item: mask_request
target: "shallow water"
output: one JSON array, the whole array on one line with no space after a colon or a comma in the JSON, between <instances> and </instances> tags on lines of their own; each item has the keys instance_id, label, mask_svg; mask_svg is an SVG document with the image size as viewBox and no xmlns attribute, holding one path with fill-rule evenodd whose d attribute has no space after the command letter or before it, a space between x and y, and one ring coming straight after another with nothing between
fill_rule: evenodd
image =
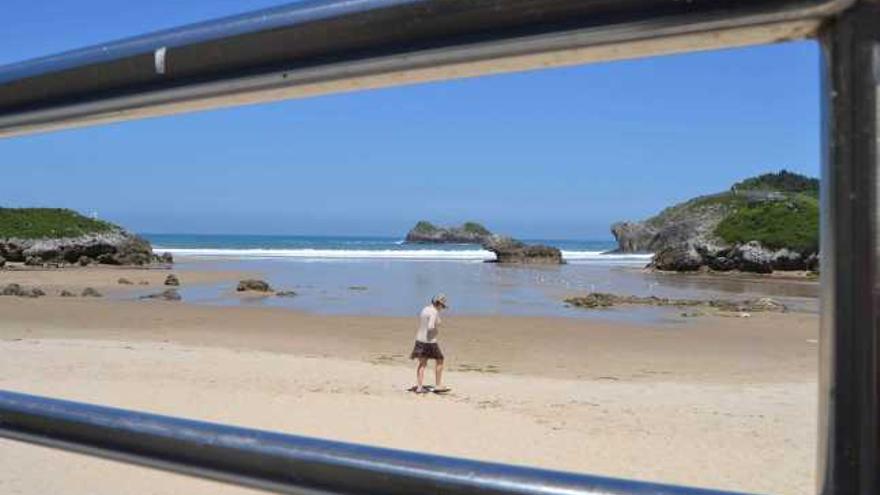
<instances>
[{"instance_id":1,"label":"shallow water","mask_svg":"<svg viewBox=\"0 0 880 495\"><path fill-rule=\"evenodd\" d=\"M276 297L242 297L234 292L235 282L185 287L180 292L186 301L199 304L283 307L321 314L412 316L436 293L445 292L450 299L450 314L554 316L610 319L627 321L681 323L681 311L674 308L630 307L602 310L589 310L567 307L562 300L566 297L593 291L676 298L708 299L719 298L736 300L767 296L777 298L796 310L817 312L817 284L807 281L760 278L653 273L640 270L640 264L572 263L560 266L511 266L475 261L344 259L198 259L179 257L177 267L181 270L229 270L259 273L277 290L295 290L298 295L292 298Z\"/></svg>"}]
</instances>

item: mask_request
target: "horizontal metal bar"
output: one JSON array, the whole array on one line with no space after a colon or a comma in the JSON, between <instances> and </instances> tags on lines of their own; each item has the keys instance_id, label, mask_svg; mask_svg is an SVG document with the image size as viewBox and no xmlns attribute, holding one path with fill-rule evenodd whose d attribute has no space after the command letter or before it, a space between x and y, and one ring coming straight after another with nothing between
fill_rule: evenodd
<instances>
[{"instance_id":1,"label":"horizontal metal bar","mask_svg":"<svg viewBox=\"0 0 880 495\"><path fill-rule=\"evenodd\" d=\"M725 0L699 1L639 0L313 0L115 42L0 68L0 136L233 105L416 82L690 50L777 41L812 36L822 20L847 8L854 0Z\"/></svg>"},{"instance_id":2,"label":"horizontal metal bar","mask_svg":"<svg viewBox=\"0 0 880 495\"><path fill-rule=\"evenodd\" d=\"M142 465L285 493L404 494L562 494L721 495L725 492L638 482L482 462L372 447L209 423L47 398L0 390L0 437L60 448Z\"/></svg>"}]
</instances>

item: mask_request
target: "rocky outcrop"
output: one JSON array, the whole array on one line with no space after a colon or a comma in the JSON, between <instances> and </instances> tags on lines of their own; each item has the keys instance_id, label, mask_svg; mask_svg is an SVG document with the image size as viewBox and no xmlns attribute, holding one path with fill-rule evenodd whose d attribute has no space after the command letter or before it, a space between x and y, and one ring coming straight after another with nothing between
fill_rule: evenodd
<instances>
[{"instance_id":1,"label":"rocky outcrop","mask_svg":"<svg viewBox=\"0 0 880 495\"><path fill-rule=\"evenodd\" d=\"M557 248L549 246L539 245L528 245L522 242L512 238L504 236L492 235L483 244L484 249L493 252L496 257L495 262L509 264L539 264L556 265L564 263L561 251Z\"/></svg>"},{"instance_id":2,"label":"rocky outcrop","mask_svg":"<svg viewBox=\"0 0 880 495\"><path fill-rule=\"evenodd\" d=\"M643 305L680 308L689 307L702 307L723 312L785 312L788 308L782 303L770 298L749 299L738 301L718 299L705 300L660 298L655 296L642 297L638 296L624 296L606 293L594 292L582 296L572 297L565 299L566 303L574 307L589 309L601 309L624 305Z\"/></svg>"},{"instance_id":3,"label":"rocky outcrop","mask_svg":"<svg viewBox=\"0 0 880 495\"><path fill-rule=\"evenodd\" d=\"M180 281L178 277L174 274L169 274L166 278L164 282L165 287L166 286L178 286L180 285Z\"/></svg>"},{"instance_id":4,"label":"rocky outcrop","mask_svg":"<svg viewBox=\"0 0 880 495\"><path fill-rule=\"evenodd\" d=\"M681 246L687 244L708 244L717 243L718 239L714 232L717 226L731 211L732 205L725 201L727 194L701 197L669 208L657 215L641 222L619 222L612 225L611 231L618 243L617 253L656 253L668 248Z\"/></svg>"},{"instance_id":5,"label":"rocky outcrop","mask_svg":"<svg viewBox=\"0 0 880 495\"><path fill-rule=\"evenodd\" d=\"M469 222L457 227L438 227L426 221L420 221L406 234L406 242L415 243L452 243L475 244L482 244L493 235L491 232L479 223Z\"/></svg>"},{"instance_id":6,"label":"rocky outcrop","mask_svg":"<svg viewBox=\"0 0 880 495\"><path fill-rule=\"evenodd\" d=\"M666 248L655 254L648 267L666 271L695 271L705 267L711 270L723 272L735 270L754 273L771 273L776 270L784 271L799 270L818 271L818 258L815 253L805 256L796 251L785 248L775 250L767 248L755 240L744 244L728 247L708 249L706 245L698 246L690 244Z\"/></svg>"},{"instance_id":7,"label":"rocky outcrop","mask_svg":"<svg viewBox=\"0 0 880 495\"><path fill-rule=\"evenodd\" d=\"M153 254L151 245L144 239L120 229L74 237L29 239L17 238L0 238L0 256L11 262L23 262L28 265L39 266L49 263L62 264L79 264L83 266L93 263L113 265L144 265L156 262L166 262Z\"/></svg>"},{"instance_id":8,"label":"rocky outcrop","mask_svg":"<svg viewBox=\"0 0 880 495\"><path fill-rule=\"evenodd\" d=\"M618 222L610 229L618 244L617 252L646 252L656 254L648 267L660 270L683 271L709 270L714 271L740 271L758 273L770 273L776 270L818 270L818 180L784 171L763 175L737 183L727 192L696 198L666 209L659 214L642 222Z\"/></svg>"}]
</instances>

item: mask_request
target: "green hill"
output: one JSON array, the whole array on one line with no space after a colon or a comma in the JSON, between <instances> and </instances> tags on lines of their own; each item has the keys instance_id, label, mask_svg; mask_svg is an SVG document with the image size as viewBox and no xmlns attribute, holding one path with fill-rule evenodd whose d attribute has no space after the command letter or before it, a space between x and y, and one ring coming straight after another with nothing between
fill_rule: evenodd
<instances>
[{"instance_id":1,"label":"green hill","mask_svg":"<svg viewBox=\"0 0 880 495\"><path fill-rule=\"evenodd\" d=\"M0 238L41 239L69 237L76 237L87 234L106 232L122 229L117 226L108 222L89 218L69 209L37 208L0 208Z\"/></svg>"}]
</instances>

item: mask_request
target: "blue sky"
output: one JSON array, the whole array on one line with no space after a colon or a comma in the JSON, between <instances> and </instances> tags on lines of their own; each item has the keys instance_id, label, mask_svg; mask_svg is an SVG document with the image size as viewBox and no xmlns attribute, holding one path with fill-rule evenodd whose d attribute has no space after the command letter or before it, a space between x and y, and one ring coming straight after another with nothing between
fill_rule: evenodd
<instances>
[{"instance_id":1,"label":"blue sky","mask_svg":"<svg viewBox=\"0 0 880 495\"><path fill-rule=\"evenodd\" d=\"M399 235L420 218L441 222L481 220L493 229L525 237L564 238L606 238L611 221L643 218L679 200L724 189L739 178L782 168L817 176L819 167L819 54L810 41L426 84L237 108L0 140L0 163L6 171L0 185L2 206L62 206L99 214L139 232ZM0 64L191 22L277 4L270 1L192 0L119 3L101 0L39 2L6 0L0 40Z\"/></svg>"}]
</instances>

